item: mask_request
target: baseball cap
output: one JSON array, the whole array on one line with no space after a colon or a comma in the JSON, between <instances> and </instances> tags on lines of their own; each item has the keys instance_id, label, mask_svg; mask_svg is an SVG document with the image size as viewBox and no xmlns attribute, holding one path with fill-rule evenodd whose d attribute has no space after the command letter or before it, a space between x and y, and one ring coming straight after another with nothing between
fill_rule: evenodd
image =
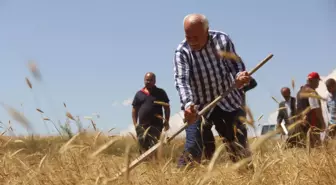
<instances>
[{"instance_id":1,"label":"baseball cap","mask_svg":"<svg viewBox=\"0 0 336 185\"><path fill-rule=\"evenodd\" d=\"M312 72L308 74L308 79L317 79L321 80L321 79L318 73L316 72Z\"/></svg>"}]
</instances>

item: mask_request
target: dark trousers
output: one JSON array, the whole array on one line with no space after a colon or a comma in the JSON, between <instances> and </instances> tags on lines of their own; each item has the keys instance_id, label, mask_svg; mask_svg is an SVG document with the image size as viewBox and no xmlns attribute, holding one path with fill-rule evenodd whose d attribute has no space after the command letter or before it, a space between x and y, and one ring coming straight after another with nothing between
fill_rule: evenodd
<instances>
[{"instance_id":1,"label":"dark trousers","mask_svg":"<svg viewBox=\"0 0 336 185\"><path fill-rule=\"evenodd\" d=\"M140 148L140 153L142 153L144 152L153 146L158 143L163 127L164 126L156 125L138 125L136 128L136 132L138 141ZM147 128L149 130L146 132Z\"/></svg>"},{"instance_id":2,"label":"dark trousers","mask_svg":"<svg viewBox=\"0 0 336 185\"><path fill-rule=\"evenodd\" d=\"M206 159L211 159L215 151L215 139L211 129L214 124L216 130L223 140L224 143L227 143L227 151L231 153L230 157L233 162L237 161L237 157L241 154L241 151L244 151L247 146L247 130L245 126L240 122L238 118L243 114L241 109L231 112L227 112L222 110L218 105L213 111L210 116L205 125L201 126L201 120L197 120L196 123L191 125L186 128L186 139L185 148L182 156L180 157L178 166L182 166L187 164L186 163L193 161L200 162L202 155L203 150ZM237 135L237 139L240 144L241 142L243 146L242 150L239 150L239 146L235 143L236 139L234 131L234 125L242 132Z\"/></svg>"}]
</instances>

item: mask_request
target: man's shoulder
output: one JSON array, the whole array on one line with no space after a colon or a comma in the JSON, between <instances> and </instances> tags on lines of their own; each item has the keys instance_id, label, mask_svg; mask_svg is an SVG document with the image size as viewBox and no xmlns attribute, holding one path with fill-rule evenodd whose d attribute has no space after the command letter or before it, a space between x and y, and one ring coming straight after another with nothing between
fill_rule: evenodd
<instances>
[{"instance_id":1,"label":"man's shoulder","mask_svg":"<svg viewBox=\"0 0 336 185\"><path fill-rule=\"evenodd\" d=\"M226 32L217 30L210 30L208 31L210 36L225 36L229 37L229 36Z\"/></svg>"},{"instance_id":2,"label":"man's shoulder","mask_svg":"<svg viewBox=\"0 0 336 185\"><path fill-rule=\"evenodd\" d=\"M332 94L328 92L327 97L327 101L331 101L335 100L335 97L332 96Z\"/></svg>"},{"instance_id":3,"label":"man's shoulder","mask_svg":"<svg viewBox=\"0 0 336 185\"><path fill-rule=\"evenodd\" d=\"M156 89L158 92L165 93L165 90L163 88L157 87L156 88Z\"/></svg>"},{"instance_id":4,"label":"man's shoulder","mask_svg":"<svg viewBox=\"0 0 336 185\"><path fill-rule=\"evenodd\" d=\"M187 39L183 39L178 45L175 51L175 53L179 52L182 53L186 53L190 52L190 48L186 40Z\"/></svg>"},{"instance_id":5,"label":"man's shoulder","mask_svg":"<svg viewBox=\"0 0 336 185\"><path fill-rule=\"evenodd\" d=\"M281 106L285 106L286 101L282 101L278 104Z\"/></svg>"},{"instance_id":6,"label":"man's shoulder","mask_svg":"<svg viewBox=\"0 0 336 185\"><path fill-rule=\"evenodd\" d=\"M218 39L222 40L226 40L224 41L230 40L230 38L229 34L228 34L225 32L217 30L209 30L209 35L212 40L220 40Z\"/></svg>"},{"instance_id":7,"label":"man's shoulder","mask_svg":"<svg viewBox=\"0 0 336 185\"><path fill-rule=\"evenodd\" d=\"M143 94L144 93L140 90L138 90L137 92L136 90L135 96L139 96Z\"/></svg>"}]
</instances>

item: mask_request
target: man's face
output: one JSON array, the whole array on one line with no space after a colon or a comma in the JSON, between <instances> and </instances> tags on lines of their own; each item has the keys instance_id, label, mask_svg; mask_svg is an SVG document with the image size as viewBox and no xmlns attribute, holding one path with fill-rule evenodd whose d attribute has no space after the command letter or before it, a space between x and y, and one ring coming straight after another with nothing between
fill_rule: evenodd
<instances>
[{"instance_id":1,"label":"man's face","mask_svg":"<svg viewBox=\"0 0 336 185\"><path fill-rule=\"evenodd\" d=\"M311 82L311 88L316 89L319 85L320 80L318 79L312 79L310 80Z\"/></svg>"},{"instance_id":2,"label":"man's face","mask_svg":"<svg viewBox=\"0 0 336 185\"><path fill-rule=\"evenodd\" d=\"M327 85L327 89L329 93L334 94L336 91L336 83L332 83Z\"/></svg>"},{"instance_id":3,"label":"man's face","mask_svg":"<svg viewBox=\"0 0 336 185\"><path fill-rule=\"evenodd\" d=\"M146 76L145 74L144 82L145 86L147 89L151 89L155 84L155 77L153 75L149 74L147 74Z\"/></svg>"},{"instance_id":4,"label":"man's face","mask_svg":"<svg viewBox=\"0 0 336 185\"><path fill-rule=\"evenodd\" d=\"M281 93L283 97L286 101L289 100L290 96L290 89L286 88L284 89L282 89Z\"/></svg>"},{"instance_id":5,"label":"man's face","mask_svg":"<svg viewBox=\"0 0 336 185\"><path fill-rule=\"evenodd\" d=\"M203 48L207 42L208 38L208 32L204 27L202 24L196 24L192 25L185 25L185 37L187 42L191 48L192 50L196 50L197 51Z\"/></svg>"}]
</instances>

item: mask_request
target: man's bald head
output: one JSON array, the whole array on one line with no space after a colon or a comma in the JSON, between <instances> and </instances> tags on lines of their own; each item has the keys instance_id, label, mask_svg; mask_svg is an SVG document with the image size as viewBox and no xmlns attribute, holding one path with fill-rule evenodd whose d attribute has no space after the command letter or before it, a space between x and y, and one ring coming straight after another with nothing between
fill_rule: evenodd
<instances>
[{"instance_id":1,"label":"man's bald head","mask_svg":"<svg viewBox=\"0 0 336 185\"><path fill-rule=\"evenodd\" d=\"M281 89L281 93L285 100L288 101L291 95L291 93L290 88L286 87L284 87Z\"/></svg>"},{"instance_id":2,"label":"man's bald head","mask_svg":"<svg viewBox=\"0 0 336 185\"><path fill-rule=\"evenodd\" d=\"M333 94L334 93L336 92L336 83L335 79L331 78L329 78L325 83L328 91Z\"/></svg>"},{"instance_id":3,"label":"man's bald head","mask_svg":"<svg viewBox=\"0 0 336 185\"><path fill-rule=\"evenodd\" d=\"M186 39L192 50L199 50L203 48L207 42L209 25L208 20L204 15L200 14L190 14L185 17L183 22L184 26L185 35Z\"/></svg>"},{"instance_id":4,"label":"man's bald head","mask_svg":"<svg viewBox=\"0 0 336 185\"><path fill-rule=\"evenodd\" d=\"M187 15L184 19L183 24L184 22L184 30L189 29L194 26L199 25L202 27L203 27L204 31L208 30L209 26L209 24L208 20L205 15L199 14L191 14Z\"/></svg>"},{"instance_id":5,"label":"man's bald head","mask_svg":"<svg viewBox=\"0 0 336 185\"><path fill-rule=\"evenodd\" d=\"M155 86L156 81L156 77L154 73L152 72L147 72L144 77L145 88L146 87L148 89L150 89Z\"/></svg>"}]
</instances>

